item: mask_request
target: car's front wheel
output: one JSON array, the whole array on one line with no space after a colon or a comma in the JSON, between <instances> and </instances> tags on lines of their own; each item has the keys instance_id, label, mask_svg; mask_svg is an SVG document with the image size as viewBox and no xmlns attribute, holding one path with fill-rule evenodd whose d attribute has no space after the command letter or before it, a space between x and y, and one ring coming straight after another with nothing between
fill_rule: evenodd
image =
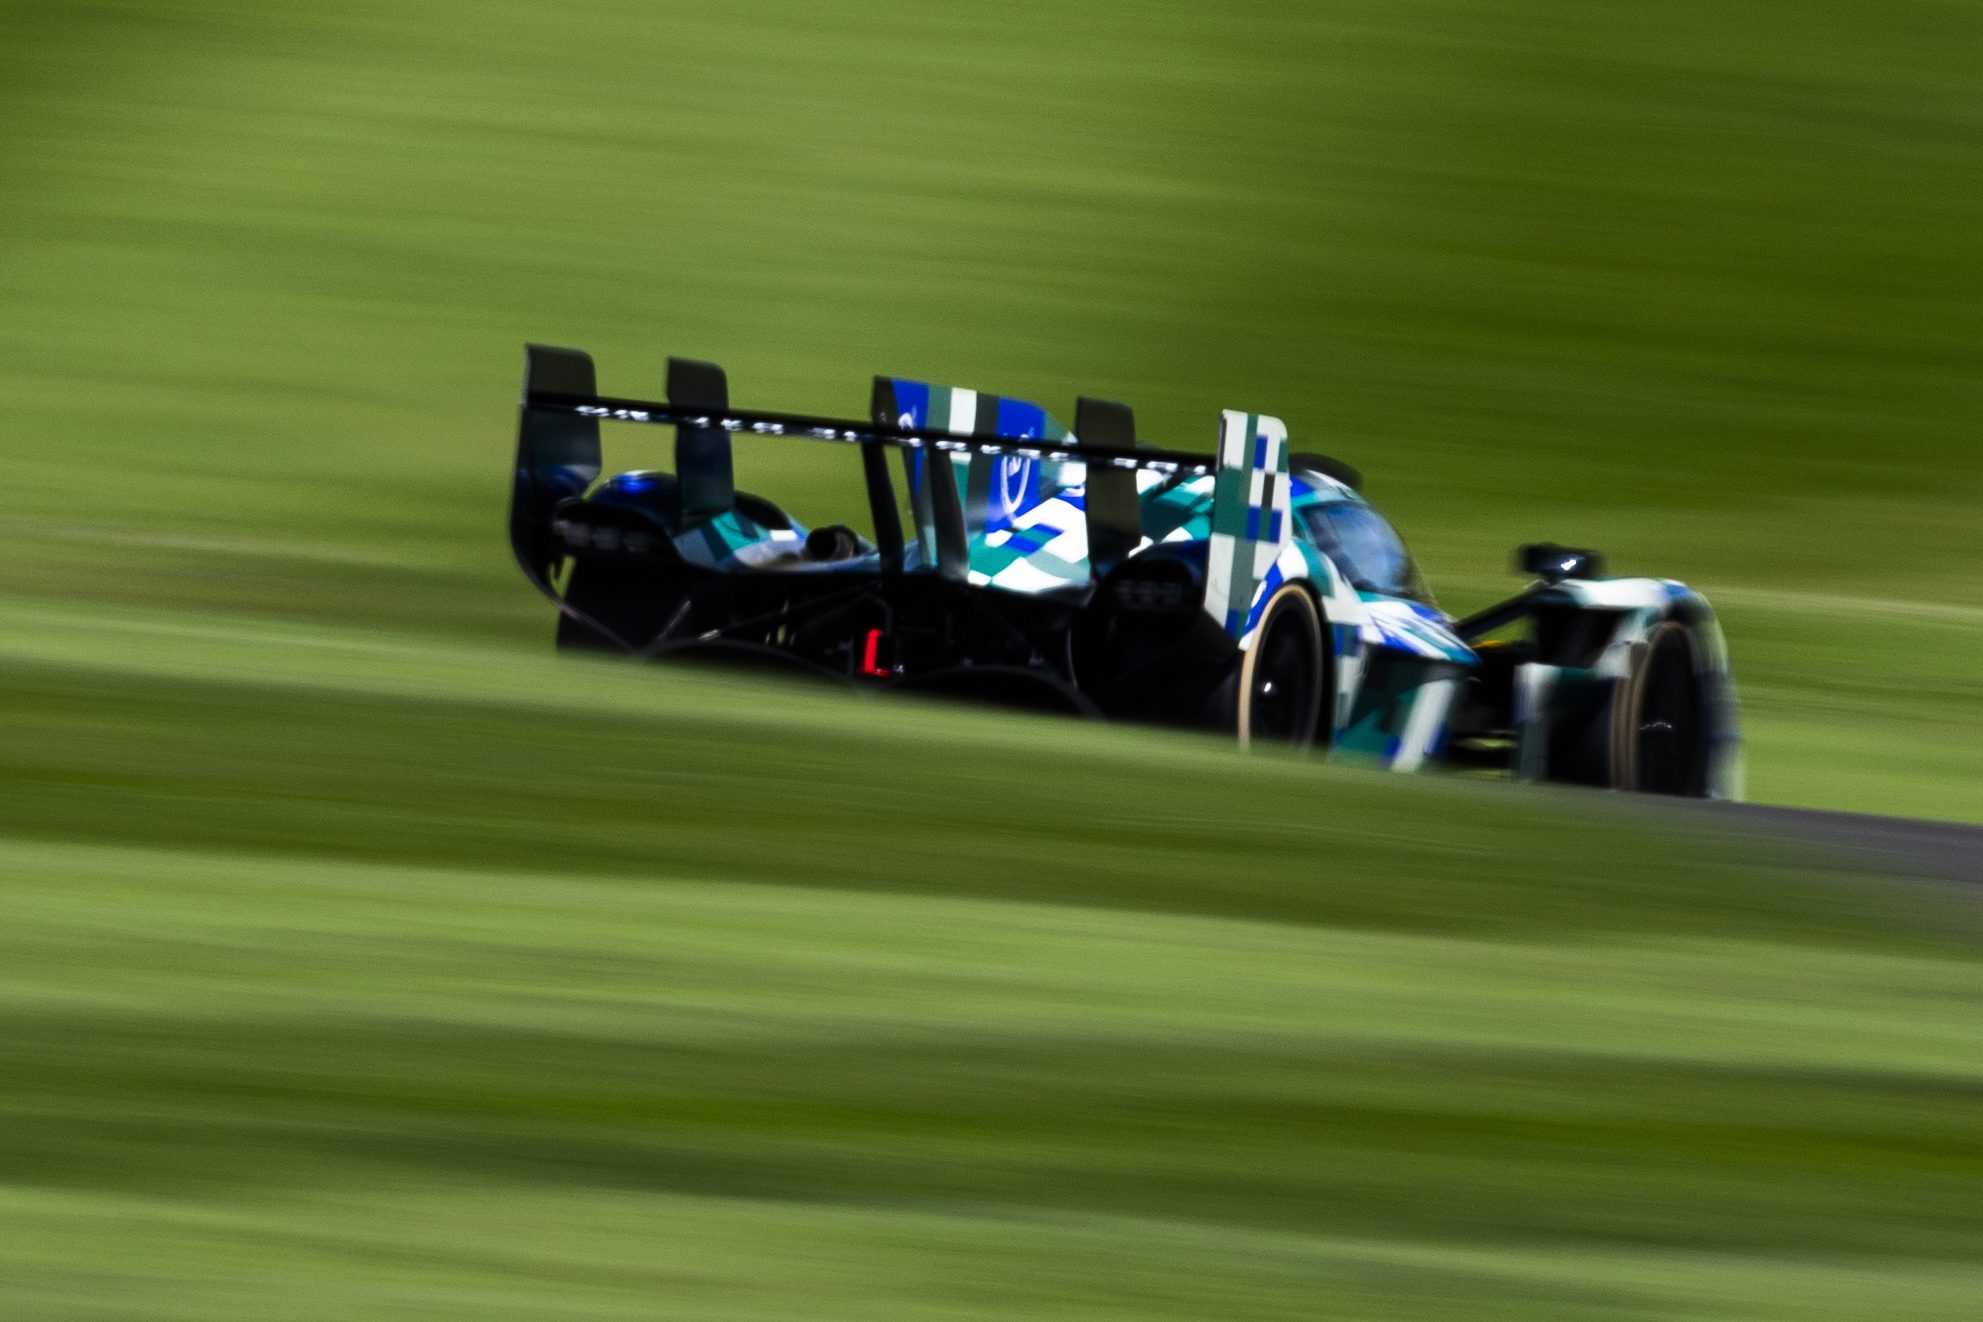
<instances>
[{"instance_id":1,"label":"car's front wheel","mask_svg":"<svg viewBox=\"0 0 1983 1322\"><path fill-rule=\"evenodd\" d=\"M1649 793L1697 797L1707 794L1709 714L1694 635L1683 623L1668 621L1657 625L1635 651L1633 668L1615 695L1612 712L1610 783L1616 788Z\"/></svg>"}]
</instances>

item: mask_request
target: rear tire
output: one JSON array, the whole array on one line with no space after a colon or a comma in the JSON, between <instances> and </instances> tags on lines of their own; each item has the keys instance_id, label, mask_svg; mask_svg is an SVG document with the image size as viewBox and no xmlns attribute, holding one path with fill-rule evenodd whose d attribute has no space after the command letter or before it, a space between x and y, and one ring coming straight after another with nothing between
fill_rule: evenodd
<instances>
[{"instance_id":1,"label":"rear tire","mask_svg":"<svg viewBox=\"0 0 1983 1322\"><path fill-rule=\"evenodd\" d=\"M1243 653L1236 685L1235 724L1239 746L1248 747L1258 741L1305 749L1313 743L1320 717L1326 659L1321 614L1313 598L1300 586L1285 583L1269 598L1253 648Z\"/></svg>"}]
</instances>

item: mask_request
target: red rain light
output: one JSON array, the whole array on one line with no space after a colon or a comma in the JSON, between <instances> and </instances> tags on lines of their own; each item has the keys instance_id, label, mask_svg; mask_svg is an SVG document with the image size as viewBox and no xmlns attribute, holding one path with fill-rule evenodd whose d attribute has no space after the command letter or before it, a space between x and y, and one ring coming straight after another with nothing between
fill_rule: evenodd
<instances>
[{"instance_id":1,"label":"red rain light","mask_svg":"<svg viewBox=\"0 0 1983 1322\"><path fill-rule=\"evenodd\" d=\"M871 677L887 677L890 671L879 663L879 654L884 632L878 628L871 628L866 635L860 670L863 675Z\"/></svg>"}]
</instances>

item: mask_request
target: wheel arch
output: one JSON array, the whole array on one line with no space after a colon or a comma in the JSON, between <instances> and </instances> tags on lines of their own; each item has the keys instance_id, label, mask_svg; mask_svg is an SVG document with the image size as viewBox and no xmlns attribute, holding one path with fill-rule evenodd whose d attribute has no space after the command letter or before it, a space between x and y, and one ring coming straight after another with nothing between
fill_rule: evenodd
<instances>
[{"instance_id":1,"label":"wheel arch","mask_svg":"<svg viewBox=\"0 0 1983 1322\"><path fill-rule=\"evenodd\" d=\"M1520 669L1538 672L1523 682L1532 716L1544 718L1537 733L1553 751L1544 754L1542 742L1518 753L1518 773L1559 779L1542 767L1567 751L1557 746L1572 727L1558 727L1572 713L1562 707L1564 691L1603 684L1601 732L1591 737L1602 742L1605 755L1568 773L1569 780L1630 788L1618 769L1633 745L1624 726L1635 717L1631 706L1661 631L1676 629L1684 636L1700 704L1706 762L1699 793L1708 798L1739 799L1743 791L1742 752L1734 687L1725 640L1713 609L1702 594L1676 581L1644 579L1564 580L1536 593L1536 600L1560 611L1613 616L1609 638L1595 655L1561 664L1543 660Z\"/></svg>"}]
</instances>

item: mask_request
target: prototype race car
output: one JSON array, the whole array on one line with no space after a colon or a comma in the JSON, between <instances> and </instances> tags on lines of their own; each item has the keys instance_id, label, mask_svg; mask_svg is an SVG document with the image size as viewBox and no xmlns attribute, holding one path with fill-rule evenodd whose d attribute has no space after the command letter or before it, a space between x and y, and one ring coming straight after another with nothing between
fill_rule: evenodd
<instances>
[{"instance_id":1,"label":"prototype race car","mask_svg":"<svg viewBox=\"0 0 1983 1322\"><path fill-rule=\"evenodd\" d=\"M1225 410L1211 457L1139 445L1128 406L1083 397L1071 433L1035 403L894 377L875 377L869 419L849 420L734 410L719 366L671 357L664 402L599 396L591 357L576 350L528 346L510 526L512 545L526 576L559 607L559 647L773 665L840 679L1116 718L1224 730L1240 740L1310 746L1404 771L1439 765L1504 769L1518 777L1692 796L1738 797L1740 765L1734 698L1722 636L1706 600L1676 581L1603 577L1596 553L1544 544L1521 548L1518 565L1536 580L1509 601L1457 621L1437 609L1398 533L1363 496L1356 471L1325 456L1290 451L1286 425L1271 415ZM732 437L799 437L857 448L867 491L867 532L842 524L807 529L770 500L734 489ZM602 479L601 421L674 426L674 472L637 470Z\"/></svg>"}]
</instances>

